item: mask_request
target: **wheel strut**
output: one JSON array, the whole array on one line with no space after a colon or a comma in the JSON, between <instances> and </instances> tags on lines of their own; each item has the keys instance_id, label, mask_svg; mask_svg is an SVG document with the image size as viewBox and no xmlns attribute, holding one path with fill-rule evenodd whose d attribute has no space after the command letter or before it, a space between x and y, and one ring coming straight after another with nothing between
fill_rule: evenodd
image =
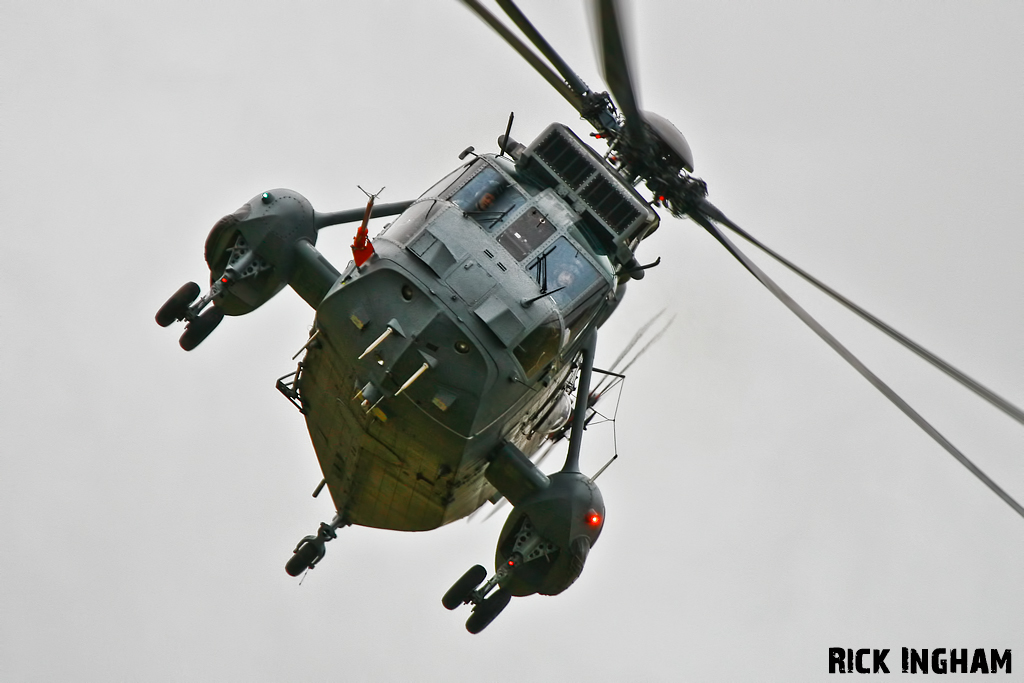
<instances>
[{"instance_id":1,"label":"wheel strut","mask_svg":"<svg viewBox=\"0 0 1024 683\"><path fill-rule=\"evenodd\" d=\"M322 522L316 534L307 536L299 541L285 567L287 573L291 576L297 576L308 570L312 569L324 558L326 551L326 543L337 538L337 529L348 525L339 512L330 523Z\"/></svg>"}]
</instances>

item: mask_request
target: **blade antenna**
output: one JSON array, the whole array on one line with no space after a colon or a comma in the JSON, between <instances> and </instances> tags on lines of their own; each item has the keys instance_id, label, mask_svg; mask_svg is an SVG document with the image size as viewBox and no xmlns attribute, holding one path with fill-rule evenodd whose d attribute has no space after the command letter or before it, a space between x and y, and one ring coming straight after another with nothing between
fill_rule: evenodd
<instances>
[{"instance_id":1,"label":"blade antenna","mask_svg":"<svg viewBox=\"0 0 1024 683\"><path fill-rule=\"evenodd\" d=\"M510 114L505 132L501 139L501 144L499 156L504 156L506 153L506 148L510 139L510 134L514 119L514 112L510 112Z\"/></svg>"},{"instance_id":2,"label":"blade antenna","mask_svg":"<svg viewBox=\"0 0 1024 683\"><path fill-rule=\"evenodd\" d=\"M798 304L727 238L705 214L695 211L690 214L691 218L710 233L757 279L832 348L906 415L1015 511L1024 518L1024 508L974 464L891 388L887 385ZM712 207L714 211L709 213L721 213Z\"/></svg>"},{"instance_id":3,"label":"blade antenna","mask_svg":"<svg viewBox=\"0 0 1024 683\"><path fill-rule=\"evenodd\" d=\"M1020 423L1024 424L1024 411L956 368L861 307L762 243L723 215L718 209L705 202L704 213L717 222L727 227L856 314L892 338Z\"/></svg>"},{"instance_id":4,"label":"blade antenna","mask_svg":"<svg viewBox=\"0 0 1024 683\"><path fill-rule=\"evenodd\" d=\"M490 26L514 49L580 113L584 111L583 103L580 97L546 64L526 45L517 37L498 19L485 8L476 0L460 0Z\"/></svg>"}]
</instances>

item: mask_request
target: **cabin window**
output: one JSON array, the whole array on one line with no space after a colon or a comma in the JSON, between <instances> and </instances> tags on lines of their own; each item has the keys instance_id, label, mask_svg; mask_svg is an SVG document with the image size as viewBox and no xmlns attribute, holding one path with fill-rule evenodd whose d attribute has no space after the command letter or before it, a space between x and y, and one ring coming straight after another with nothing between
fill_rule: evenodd
<instances>
[{"instance_id":1,"label":"cabin window","mask_svg":"<svg viewBox=\"0 0 1024 683\"><path fill-rule=\"evenodd\" d=\"M545 368L557 355L560 349L562 336L559 320L555 317L544 322L528 334L513 352L523 369L527 377L532 377Z\"/></svg>"}]
</instances>

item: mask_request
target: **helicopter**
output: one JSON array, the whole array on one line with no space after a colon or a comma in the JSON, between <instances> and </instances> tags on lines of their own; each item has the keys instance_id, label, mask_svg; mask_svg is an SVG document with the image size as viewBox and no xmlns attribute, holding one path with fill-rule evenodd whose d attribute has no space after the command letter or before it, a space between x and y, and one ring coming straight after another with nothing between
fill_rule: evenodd
<instances>
[{"instance_id":1,"label":"helicopter","mask_svg":"<svg viewBox=\"0 0 1024 683\"><path fill-rule=\"evenodd\" d=\"M283 188L264 191L216 224L205 244L212 286L201 298L199 285L187 283L159 310L157 323L187 322L181 346L191 351L227 316L247 315L289 285L316 310L316 319L296 372L278 379L278 387L305 417L337 516L298 544L286 568L294 576L317 565L338 529L349 524L405 530L426 530L465 517L500 494L514 507L499 536L493 577L477 564L441 600L446 608L474 604L467 629L479 633L516 596L561 593L578 578L603 525L605 506L593 478L579 472L579 455L589 410L597 331L617 308L629 284L658 262L643 264L636 257L642 242L660 226L659 208L702 225L778 296L772 282L728 240L719 226L741 230L706 200L707 186L693 174L693 158L686 140L667 120L638 108L615 2L598 3L605 72L612 94L593 92L571 71L510 1L498 3L559 74L538 69L609 145L601 155L564 125L552 124L527 146L511 138L511 119L495 154L477 154L413 201L379 205L372 194L366 208L319 214L300 194ZM351 265L340 272L314 247L320 228L360 220ZM560 472L545 476L529 458L559 435L569 435L569 454ZM465 2L537 68L539 60L477 3ZM400 216L370 244L365 225L372 216ZM636 187L642 182L651 196L647 200Z\"/></svg>"}]
</instances>

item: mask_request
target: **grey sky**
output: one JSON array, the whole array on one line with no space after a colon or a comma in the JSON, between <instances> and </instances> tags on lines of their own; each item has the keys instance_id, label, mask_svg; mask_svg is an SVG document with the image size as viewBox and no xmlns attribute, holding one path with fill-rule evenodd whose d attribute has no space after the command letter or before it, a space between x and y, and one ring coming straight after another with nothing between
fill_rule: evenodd
<instances>
[{"instance_id":1,"label":"grey sky","mask_svg":"<svg viewBox=\"0 0 1024 683\"><path fill-rule=\"evenodd\" d=\"M665 306L678 317L669 335L630 371L618 416L619 461L601 477L608 523L580 581L561 597L517 599L484 634L474 638L439 604L442 593L470 564L490 564L503 515L420 535L347 528L301 587L282 568L295 542L333 514L328 497L309 497L321 476L301 417L273 387L305 339L313 312L289 289L251 316L227 320L197 351L186 355L152 317L181 282L204 279L203 241L213 222L265 188L293 187L324 211L359 206L363 188L386 186L384 202L414 197L454 167L464 146L492 150L511 110L517 114L513 136L527 142L553 119L588 133L554 92L457 1L430 2L160 3L4 3L0 32L0 167L5 198L0 273L3 453L0 462L0 677L4 680L473 680L511 676L550 680L821 680L829 646L891 648L890 669L898 672L900 647L1014 648L1014 680L1024 680L1024 521L914 426L766 292L697 225L668 219L641 250L641 261L663 258L604 329L597 362L613 358L638 325ZM1024 404L1024 173L1023 5L1015 2L704 3L642 2L634 10L637 68L643 106L671 119L687 136L713 202L755 235L1018 405ZM755 254L773 276L1012 495L1024 501L1024 429ZM582 5L522 0L521 6L589 84L600 87ZM589 432L582 466L592 472L611 456L611 429ZM350 258L351 229L337 226L317 244L339 266Z\"/></svg>"}]
</instances>

